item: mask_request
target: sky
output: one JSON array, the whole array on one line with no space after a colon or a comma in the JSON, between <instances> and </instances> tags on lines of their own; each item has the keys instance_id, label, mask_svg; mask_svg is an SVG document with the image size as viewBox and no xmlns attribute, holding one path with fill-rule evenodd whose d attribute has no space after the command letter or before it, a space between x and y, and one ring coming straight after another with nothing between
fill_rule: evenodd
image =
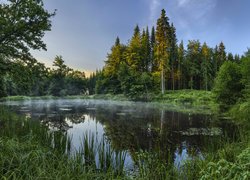
<instances>
[{"instance_id":1,"label":"sky","mask_svg":"<svg viewBox=\"0 0 250 180\"><path fill-rule=\"evenodd\" d=\"M242 55L250 45L250 11L249 13L250 4L250 0L70 0L44 0L44 4L46 9L51 12L57 8L56 16L52 18L52 30L46 33L43 39L47 46L47 51L32 51L33 56L48 66L51 66L56 55L61 55L68 66L88 73L102 68L112 45L118 35L122 43L127 44L133 33L134 28L137 24L142 28L155 26L156 22L160 15L161 9L165 9L167 15L176 28L178 43L183 40L186 45L189 40L195 40L199 39L201 43L206 42L211 48L223 41L226 47L226 51Z\"/></svg>"}]
</instances>

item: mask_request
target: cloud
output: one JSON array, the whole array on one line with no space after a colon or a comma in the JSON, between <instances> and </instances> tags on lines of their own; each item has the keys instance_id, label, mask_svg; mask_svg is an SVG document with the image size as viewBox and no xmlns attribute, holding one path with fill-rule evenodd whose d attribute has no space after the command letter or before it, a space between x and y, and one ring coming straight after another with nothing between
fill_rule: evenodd
<instances>
[{"instance_id":1,"label":"cloud","mask_svg":"<svg viewBox=\"0 0 250 180\"><path fill-rule=\"evenodd\" d=\"M181 7L187 4L190 0L177 0L178 6Z\"/></svg>"},{"instance_id":2,"label":"cloud","mask_svg":"<svg viewBox=\"0 0 250 180\"><path fill-rule=\"evenodd\" d=\"M159 8L161 4L161 0L150 0L149 7L150 5L150 14L149 19L152 24L154 21L155 21L157 13L159 12Z\"/></svg>"},{"instance_id":3,"label":"cloud","mask_svg":"<svg viewBox=\"0 0 250 180\"><path fill-rule=\"evenodd\" d=\"M174 9L178 12L181 12L181 17L179 17L180 25L183 27L188 26L191 24L195 23L195 24L199 23L200 25L205 24L206 24L207 21L213 13L213 11L215 8L217 4L217 0L177 0L176 3L176 9Z\"/></svg>"}]
</instances>

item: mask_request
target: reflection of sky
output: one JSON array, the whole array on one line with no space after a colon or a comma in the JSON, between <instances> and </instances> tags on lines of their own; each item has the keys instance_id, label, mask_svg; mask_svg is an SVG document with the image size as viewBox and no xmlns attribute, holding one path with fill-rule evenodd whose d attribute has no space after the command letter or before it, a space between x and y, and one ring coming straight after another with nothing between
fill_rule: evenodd
<instances>
[{"instance_id":1,"label":"reflection of sky","mask_svg":"<svg viewBox=\"0 0 250 180\"><path fill-rule=\"evenodd\" d=\"M175 159L174 163L177 168L179 168L182 164L183 166L183 162L186 160L190 159L188 155L186 146L186 142L183 142L182 144L182 148L177 148L175 152Z\"/></svg>"},{"instance_id":2,"label":"reflection of sky","mask_svg":"<svg viewBox=\"0 0 250 180\"><path fill-rule=\"evenodd\" d=\"M98 142L102 142L101 141L104 134L104 130L102 125L98 122L93 119L92 119L87 115L85 115L85 119L83 123L75 124L68 122L69 125L73 127L67 131L69 136L72 140L72 145L75 150L77 150L81 148L81 145L83 142L82 136L83 138L86 134L90 135L89 134L94 136Z\"/></svg>"},{"instance_id":3,"label":"reflection of sky","mask_svg":"<svg viewBox=\"0 0 250 180\"><path fill-rule=\"evenodd\" d=\"M174 163L177 168L182 165L183 161L197 157L202 158L199 148L203 145L199 135L195 134L197 136L185 136L180 132L185 132L191 128L195 127L199 131L202 127L206 127L209 125L205 123L208 119L203 115L189 115L181 113L175 113L172 111L168 111L156 109L153 104L145 103L111 102L111 101L71 100L33 100L35 101L12 102L8 102L7 105L15 107L17 112L21 114L25 114L29 117L43 121L48 124L51 123L51 128L59 126L60 127L67 132L72 141L71 143L72 153L78 150L83 142L83 138L86 133L94 136L95 140L100 142L107 131L105 124L101 124L101 122L114 123L114 128L119 125L117 130L122 132L121 136L126 136L130 134L129 129L133 132L133 136L142 142L140 147L146 149L152 147L153 139L160 131L167 133L173 131L176 137L167 137L172 141L176 141L178 147L174 152ZM125 161L126 167L130 169L133 165L133 161L128 151ZM129 145L135 142L128 142L125 150L129 151ZM193 148L196 150L193 156L189 151ZM118 134L118 138L116 143L120 143ZM146 138L144 134L148 135ZM107 128L109 128L108 123Z\"/></svg>"},{"instance_id":4,"label":"reflection of sky","mask_svg":"<svg viewBox=\"0 0 250 180\"><path fill-rule=\"evenodd\" d=\"M70 122L70 120L68 120L66 121L69 126L73 126L67 132L69 137L71 138L71 147L73 147L72 151L72 155L73 154L79 150L83 144L83 137L87 134L91 136L93 135L95 139L95 142L99 142L98 143L102 142L102 141L105 136L104 137L105 131L105 125L103 125L97 121L96 120L95 118L91 118L89 115L85 115L84 114L85 118L84 122L77 124ZM128 168L132 168L133 164L132 158L131 157L129 153L126 154L125 163L125 167ZM98 159L96 155L96 160L98 163Z\"/></svg>"},{"instance_id":5,"label":"reflection of sky","mask_svg":"<svg viewBox=\"0 0 250 180\"><path fill-rule=\"evenodd\" d=\"M184 165L185 162L189 160L191 160L195 157L196 157L203 160L204 158L204 157L200 151L199 151L194 155L196 156L193 156L189 154L188 155L187 145L186 141L185 141L181 143L182 145L182 146L177 148L175 152L175 158L174 162L175 168L176 166L179 170L183 164Z\"/></svg>"}]
</instances>

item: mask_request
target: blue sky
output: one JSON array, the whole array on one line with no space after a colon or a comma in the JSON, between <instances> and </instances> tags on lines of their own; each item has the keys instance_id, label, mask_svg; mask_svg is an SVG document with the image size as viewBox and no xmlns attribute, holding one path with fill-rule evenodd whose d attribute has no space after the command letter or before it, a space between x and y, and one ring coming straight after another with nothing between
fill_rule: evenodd
<instances>
[{"instance_id":1,"label":"blue sky","mask_svg":"<svg viewBox=\"0 0 250 180\"><path fill-rule=\"evenodd\" d=\"M156 20L160 15L162 8L166 10L167 15L174 24L177 30L177 36L179 43L182 39L186 45L187 40L198 39L202 42L206 41L209 46L213 47L223 41L226 46L227 52L243 54L250 45L250 22L249 18L250 0L73 0L44 0L45 8L51 11L57 8L57 14L52 20L52 31L45 34L44 41L46 42L48 51L32 51L32 53L39 61L43 62L50 67L56 55L62 55L67 65L76 69L88 71L94 71L103 67L106 56L114 42L116 37L119 36L122 42L126 44L130 38L137 23L142 29L147 26L151 27L156 24Z\"/></svg>"}]
</instances>

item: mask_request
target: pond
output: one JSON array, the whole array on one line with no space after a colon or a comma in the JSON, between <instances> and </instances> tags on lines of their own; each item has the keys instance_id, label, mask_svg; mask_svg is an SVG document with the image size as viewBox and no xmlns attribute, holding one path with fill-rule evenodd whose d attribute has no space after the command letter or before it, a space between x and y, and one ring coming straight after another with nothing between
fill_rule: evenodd
<instances>
[{"instance_id":1,"label":"pond","mask_svg":"<svg viewBox=\"0 0 250 180\"><path fill-rule=\"evenodd\" d=\"M82 140L87 133L95 138L95 143L100 142L105 139L115 151L126 152L125 161L125 167L132 170L135 166L136 156L136 152L153 152L160 153L165 160L172 163L178 168L185 160L197 157L204 158L204 153L214 151L220 147L220 143L226 138L233 139L235 136L236 129L234 125L211 114L203 114L187 112L184 113L160 107L150 103L126 102L99 100L42 100L20 101L13 101L1 103L20 116L23 115L28 118L46 125L52 131L63 131L71 140L71 153L73 154L78 151L82 146Z\"/></svg>"}]
</instances>

